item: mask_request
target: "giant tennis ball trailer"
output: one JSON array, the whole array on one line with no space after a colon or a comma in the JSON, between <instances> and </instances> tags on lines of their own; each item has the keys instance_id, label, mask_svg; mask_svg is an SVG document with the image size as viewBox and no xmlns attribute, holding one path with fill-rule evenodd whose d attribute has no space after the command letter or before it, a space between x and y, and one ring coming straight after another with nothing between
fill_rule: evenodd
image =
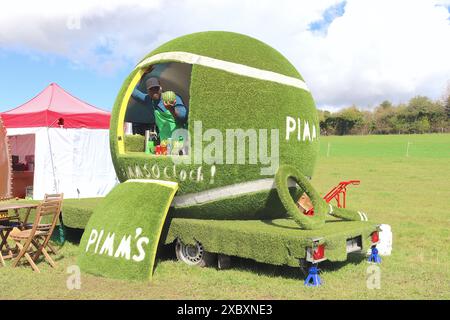
<instances>
[{"instance_id":1,"label":"giant tennis ball trailer","mask_svg":"<svg viewBox=\"0 0 450 320\"><path fill-rule=\"evenodd\" d=\"M124 82L114 105L110 127L111 154L120 184L106 197L95 211L85 230L81 244L82 252L79 261L82 269L92 273L121 278L150 279L158 244L176 242L176 255L186 263L204 265L211 253L248 258L271 264L298 266L299 260L304 259L313 263L327 259L338 261L345 260L349 251L367 249L371 244L371 235L377 230L377 226L366 221L366 215L326 203L310 184L319 147L319 130L318 117L313 98L302 77L291 63L278 52L264 43L244 35L227 32L201 32L177 38L164 44L142 59ZM131 98L133 90L151 76L159 77L163 90L175 91L180 96L189 109L185 141L189 146L189 153L184 155L159 155L145 154L143 149L130 151L124 129L126 122L141 123L147 117L151 120L153 115L144 113L150 108L138 104ZM297 200L303 194L307 195L313 207L313 214L305 215L297 207ZM329 223L336 220L343 222Z\"/></svg>"}]
</instances>

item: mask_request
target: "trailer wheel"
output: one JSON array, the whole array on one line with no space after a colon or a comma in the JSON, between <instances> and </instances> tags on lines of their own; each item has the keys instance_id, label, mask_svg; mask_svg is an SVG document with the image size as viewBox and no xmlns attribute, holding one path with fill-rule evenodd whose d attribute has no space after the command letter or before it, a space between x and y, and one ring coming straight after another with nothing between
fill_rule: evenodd
<instances>
[{"instance_id":1,"label":"trailer wheel","mask_svg":"<svg viewBox=\"0 0 450 320\"><path fill-rule=\"evenodd\" d=\"M175 247L176 255L178 260L182 261L187 264L192 266L196 266L205 267L213 264L215 254L210 253L205 251L202 245L199 241L196 241L194 245L190 244L185 244L179 239L177 239Z\"/></svg>"}]
</instances>

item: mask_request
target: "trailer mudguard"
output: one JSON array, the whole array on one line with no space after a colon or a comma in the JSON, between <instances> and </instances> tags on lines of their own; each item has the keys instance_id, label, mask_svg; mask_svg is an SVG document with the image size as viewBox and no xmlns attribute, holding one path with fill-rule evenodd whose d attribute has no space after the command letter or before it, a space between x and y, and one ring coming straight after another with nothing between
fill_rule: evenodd
<instances>
[{"instance_id":1,"label":"trailer mudguard","mask_svg":"<svg viewBox=\"0 0 450 320\"><path fill-rule=\"evenodd\" d=\"M83 272L112 278L136 280L151 280L158 246L164 223L171 203L178 188L178 183L159 180L128 180L128 182L117 185L101 202L94 211L86 227L80 243L80 254L78 260L78 264Z\"/></svg>"}]
</instances>

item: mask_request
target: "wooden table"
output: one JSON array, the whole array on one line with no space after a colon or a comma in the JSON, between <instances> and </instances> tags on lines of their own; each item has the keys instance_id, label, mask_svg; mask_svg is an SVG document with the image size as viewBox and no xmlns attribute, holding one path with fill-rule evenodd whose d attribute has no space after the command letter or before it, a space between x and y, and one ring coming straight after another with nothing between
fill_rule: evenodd
<instances>
[{"instance_id":1,"label":"wooden table","mask_svg":"<svg viewBox=\"0 0 450 320\"><path fill-rule=\"evenodd\" d=\"M38 204L32 204L7 203L3 204L0 204L0 264L4 266L4 258L12 258L12 251L9 247L7 241L8 236L15 226L10 223L10 222L17 219L17 226L20 228L24 227L24 225L27 221L32 209L36 209L38 206ZM23 221L20 220L19 209L25 209L27 210ZM8 251L8 256L3 256L2 252L5 247ZM14 215L9 215L9 209L14 211Z\"/></svg>"},{"instance_id":2,"label":"wooden table","mask_svg":"<svg viewBox=\"0 0 450 320\"><path fill-rule=\"evenodd\" d=\"M38 206L38 204L34 204L16 203L17 204L11 203L7 203L3 204L0 204L0 213L10 211L8 210L13 210L15 214L11 216L7 215L3 218L0 214L0 222L3 221L8 221L17 219L20 220L19 217L19 210L22 209L27 209L27 210L24 221L25 222L27 221L30 213L32 209L36 209Z\"/></svg>"}]
</instances>

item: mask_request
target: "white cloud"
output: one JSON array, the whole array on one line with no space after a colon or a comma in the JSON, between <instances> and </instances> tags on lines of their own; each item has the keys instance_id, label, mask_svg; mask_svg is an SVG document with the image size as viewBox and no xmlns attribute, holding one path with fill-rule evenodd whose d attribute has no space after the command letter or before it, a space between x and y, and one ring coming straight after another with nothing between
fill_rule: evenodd
<instances>
[{"instance_id":1,"label":"white cloud","mask_svg":"<svg viewBox=\"0 0 450 320\"><path fill-rule=\"evenodd\" d=\"M0 5L0 48L25 52L35 55L57 55L65 57L76 67L92 68L102 72L112 72L136 62L144 55L157 46L175 37L193 32L209 30L224 30L244 33L264 41L284 54L300 71L311 88L318 106L339 107L355 103L361 106L374 105L387 97L395 102L408 100L413 95L422 94L438 98L450 77L450 28L447 8L450 4L449 0L347 0L344 15L335 19L324 34L312 33L308 28L312 22L320 20L325 9L343 1L338 0L294 1L277 0L241 1L234 0L134 1L75 1L69 2L42 0L38 1L15 1ZM77 17L80 17L80 29L77 29Z\"/></svg>"},{"instance_id":2,"label":"white cloud","mask_svg":"<svg viewBox=\"0 0 450 320\"><path fill-rule=\"evenodd\" d=\"M126 61L136 61L155 47L175 37L193 32L209 30L226 30L250 34L266 40L275 39L288 39L290 35L301 30L306 30L309 21L319 19L323 10L340 0L317 0L312 5L303 0L304 7L299 2L282 0L277 3L268 0L252 1L221 0L217 1L195 0L178 1L174 0L130 1L126 0L106 1L77 1L67 2L47 0L3 3L0 8L0 47L18 49L35 53L52 53L64 56L78 64L94 67L103 64L120 63ZM105 54L102 49L107 49ZM78 27L78 16L80 29Z\"/></svg>"},{"instance_id":3,"label":"white cloud","mask_svg":"<svg viewBox=\"0 0 450 320\"><path fill-rule=\"evenodd\" d=\"M353 103L360 105L374 105L386 98L396 102L408 100L412 95L423 94L438 98L450 77L450 27L447 8L433 5L433 1L388 1L348 0L344 16L335 19L329 28L327 36L323 38L314 36L309 33L298 33L296 43L298 49L290 47L294 53L304 46L314 49L314 54L302 54L299 58L299 62L304 61L304 72L317 98L324 105L341 106Z\"/></svg>"}]
</instances>

